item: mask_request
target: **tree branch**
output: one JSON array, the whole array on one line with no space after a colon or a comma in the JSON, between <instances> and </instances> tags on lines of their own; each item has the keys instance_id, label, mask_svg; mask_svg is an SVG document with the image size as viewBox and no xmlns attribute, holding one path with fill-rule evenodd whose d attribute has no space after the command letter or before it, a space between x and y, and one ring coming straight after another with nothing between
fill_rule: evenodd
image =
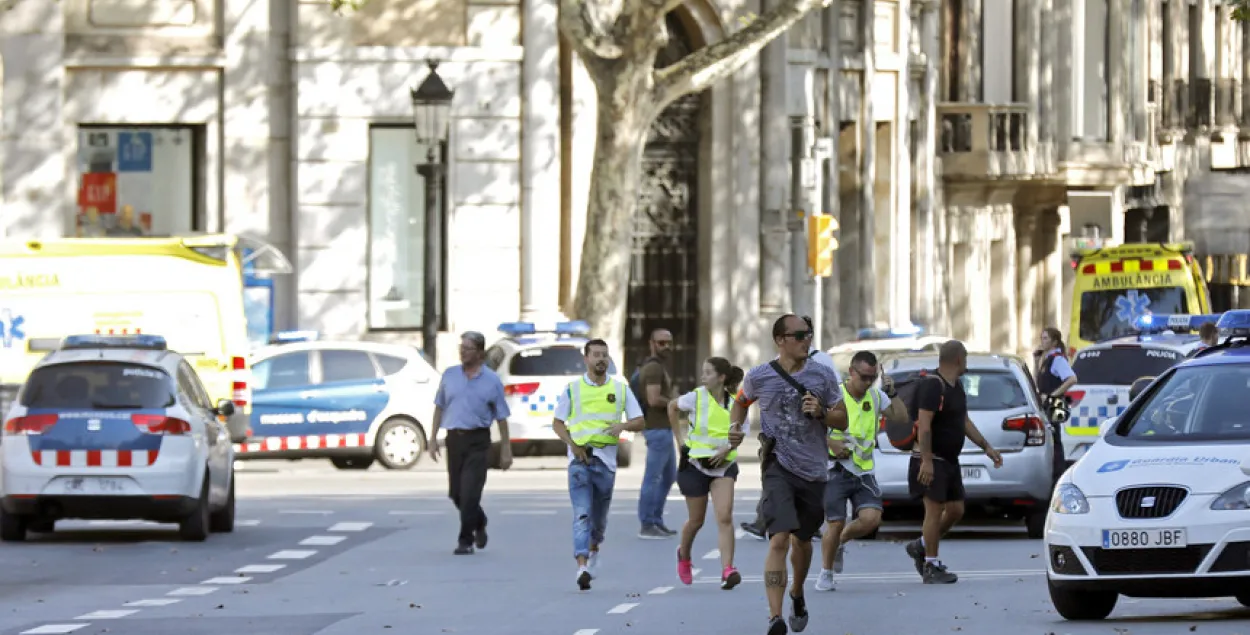
<instances>
[{"instance_id":1,"label":"tree branch","mask_svg":"<svg viewBox=\"0 0 1250 635\"><path fill-rule=\"evenodd\" d=\"M591 14L597 8L604 13L607 8L600 5L612 3L597 3L584 0L559 0L559 25L579 54L586 58L613 59L621 58L623 51L622 47L597 18L602 18Z\"/></svg>"},{"instance_id":2,"label":"tree branch","mask_svg":"<svg viewBox=\"0 0 1250 635\"><path fill-rule=\"evenodd\" d=\"M832 0L786 0L758 17L744 28L726 39L696 51L674 64L656 72L656 98L661 109L683 95L703 90L720 79L734 72L760 51L766 45L788 29L813 9L827 7Z\"/></svg>"}]
</instances>

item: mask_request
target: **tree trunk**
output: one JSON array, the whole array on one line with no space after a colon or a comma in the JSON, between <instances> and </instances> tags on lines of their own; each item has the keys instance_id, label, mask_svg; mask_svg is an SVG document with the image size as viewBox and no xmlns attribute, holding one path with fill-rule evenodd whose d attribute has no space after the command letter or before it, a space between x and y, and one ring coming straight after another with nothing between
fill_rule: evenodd
<instances>
[{"instance_id":1,"label":"tree trunk","mask_svg":"<svg viewBox=\"0 0 1250 635\"><path fill-rule=\"evenodd\" d=\"M624 334L624 321L628 290L634 214L638 202L642 169L642 152L648 136L650 125L656 114L650 91L650 67L638 65L637 69L598 78L597 134L589 192L586 228L575 300L575 317L589 322L592 336L607 341L618 364L622 363L621 350Z\"/></svg>"}]
</instances>

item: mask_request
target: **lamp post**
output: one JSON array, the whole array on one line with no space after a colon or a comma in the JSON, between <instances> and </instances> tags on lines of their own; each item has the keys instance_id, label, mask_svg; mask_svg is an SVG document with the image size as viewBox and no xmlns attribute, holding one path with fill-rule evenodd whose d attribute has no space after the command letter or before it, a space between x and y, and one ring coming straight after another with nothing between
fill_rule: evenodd
<instances>
[{"instance_id":1,"label":"lamp post","mask_svg":"<svg viewBox=\"0 0 1250 635\"><path fill-rule=\"evenodd\" d=\"M437 364L437 336L442 318L440 309L442 269L443 262L442 187L446 167L444 163L449 114L454 92L449 89L437 72L438 60L428 60L429 73L418 87L410 90L413 109L415 140L418 150L424 145L426 151L425 162L416 164L416 172L425 179L425 250L422 346L431 364Z\"/></svg>"}]
</instances>

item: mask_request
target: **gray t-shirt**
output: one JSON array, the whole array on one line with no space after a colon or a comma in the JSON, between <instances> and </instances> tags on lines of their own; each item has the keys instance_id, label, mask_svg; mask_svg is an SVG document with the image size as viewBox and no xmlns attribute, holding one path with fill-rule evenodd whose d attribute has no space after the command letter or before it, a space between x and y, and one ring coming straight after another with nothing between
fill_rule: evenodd
<instances>
[{"instance_id":1,"label":"gray t-shirt","mask_svg":"<svg viewBox=\"0 0 1250 635\"><path fill-rule=\"evenodd\" d=\"M775 451L779 464L787 470L803 479L814 482L827 481L828 431L822 419L807 419L801 409L802 395L767 363L753 368L746 374L738 395L739 402L746 406L759 402L762 433L776 440ZM840 387L832 368L808 360L800 371L791 375L795 380L809 390L828 408L842 400Z\"/></svg>"}]
</instances>

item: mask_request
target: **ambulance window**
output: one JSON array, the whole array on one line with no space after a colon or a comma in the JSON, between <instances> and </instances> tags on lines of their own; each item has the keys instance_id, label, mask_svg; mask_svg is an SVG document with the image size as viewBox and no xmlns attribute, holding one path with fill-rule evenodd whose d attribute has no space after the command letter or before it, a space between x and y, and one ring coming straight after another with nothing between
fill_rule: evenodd
<instances>
[{"instance_id":1,"label":"ambulance window","mask_svg":"<svg viewBox=\"0 0 1250 635\"><path fill-rule=\"evenodd\" d=\"M1096 342L1138 333L1134 325L1136 319L1148 312L1152 314L1180 314L1191 313L1187 309L1185 291L1181 286L1137 289L1109 289L1088 291L1081 294L1080 307L1079 335L1082 340Z\"/></svg>"},{"instance_id":2,"label":"ambulance window","mask_svg":"<svg viewBox=\"0 0 1250 635\"><path fill-rule=\"evenodd\" d=\"M383 374L388 376L398 373L407 365L408 361L401 357L389 355L374 353L374 358L382 368Z\"/></svg>"},{"instance_id":3,"label":"ambulance window","mask_svg":"<svg viewBox=\"0 0 1250 635\"><path fill-rule=\"evenodd\" d=\"M310 384L309 371L310 364L308 351L300 351L278 355L252 365L254 388L258 390L271 389L280 389L303 386Z\"/></svg>"},{"instance_id":4,"label":"ambulance window","mask_svg":"<svg viewBox=\"0 0 1250 635\"><path fill-rule=\"evenodd\" d=\"M328 383L371 380L377 378L377 372L366 351L326 349L320 351L321 371L322 377L320 383Z\"/></svg>"}]
</instances>

